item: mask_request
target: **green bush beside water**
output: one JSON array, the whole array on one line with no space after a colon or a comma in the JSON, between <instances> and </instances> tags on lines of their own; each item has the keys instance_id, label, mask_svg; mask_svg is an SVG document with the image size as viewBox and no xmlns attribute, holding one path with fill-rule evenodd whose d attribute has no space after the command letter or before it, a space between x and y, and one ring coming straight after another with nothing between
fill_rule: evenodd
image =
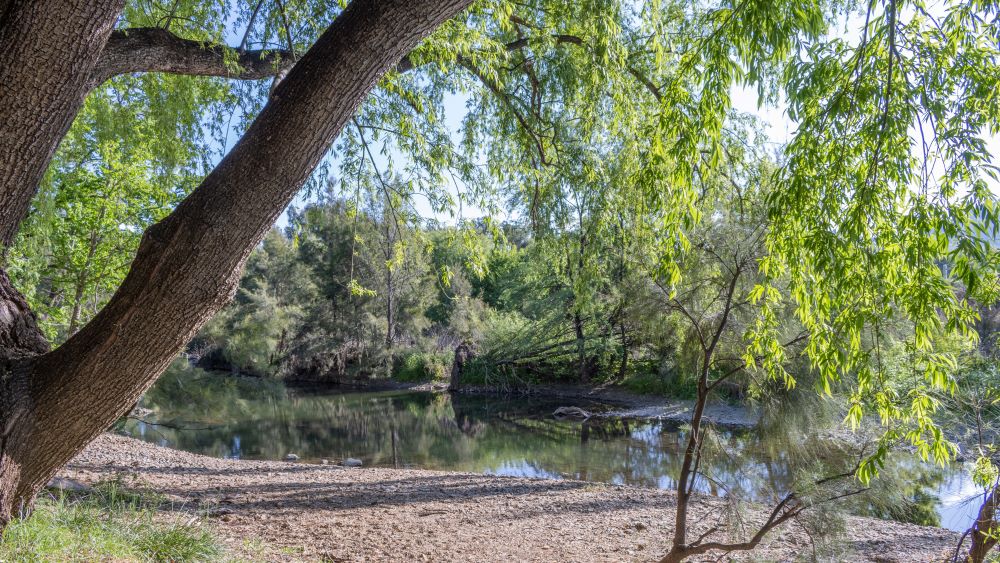
<instances>
[{"instance_id":1,"label":"green bush beside water","mask_svg":"<svg viewBox=\"0 0 1000 563\"><path fill-rule=\"evenodd\" d=\"M409 352L397 359L393 376L396 380L406 382L418 382L440 380L444 380L448 378L453 356L452 352Z\"/></svg>"}]
</instances>

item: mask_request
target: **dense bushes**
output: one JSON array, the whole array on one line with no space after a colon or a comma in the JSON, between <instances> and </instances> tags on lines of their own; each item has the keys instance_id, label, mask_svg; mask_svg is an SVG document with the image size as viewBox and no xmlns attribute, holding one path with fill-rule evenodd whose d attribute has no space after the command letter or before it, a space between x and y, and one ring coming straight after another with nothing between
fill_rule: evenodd
<instances>
[{"instance_id":1,"label":"dense bushes","mask_svg":"<svg viewBox=\"0 0 1000 563\"><path fill-rule=\"evenodd\" d=\"M513 389L540 382L617 382L637 392L690 398L694 393L694 375L701 361L700 332L719 313L721 282L726 276L726 253L734 249L751 259L764 251L745 237L746 222L757 220L751 215L729 219L723 210L691 238L693 249L678 262L680 278L674 279L655 269L655 257L644 255L641 248L618 247L612 232L599 247L592 241L585 251L572 229L529 236L510 224L497 229L475 223L443 228L376 206L359 210L339 199L292 211L288 228L271 232L251 256L235 299L201 331L188 348L201 366L257 375L323 381L393 376L406 382L447 379L453 350L465 342L476 352L464 375L465 382ZM879 360L890 381L908 382L914 360L905 346L912 327L887 319L881 327ZM721 373L737 368L747 353L745 335L754 321L751 307L744 301L719 340L714 369ZM783 395L783 384L751 371L730 376L713 394L718 398L739 401L750 395ZM787 351L788 366L805 386L813 380L798 343ZM777 320L783 339L794 343L801 329L789 304ZM755 266L750 265L739 292L748 293L755 282ZM965 353L958 342L953 352Z\"/></svg>"},{"instance_id":2,"label":"dense bushes","mask_svg":"<svg viewBox=\"0 0 1000 563\"><path fill-rule=\"evenodd\" d=\"M450 370L451 353L463 341L476 351L463 379L469 382L511 389L538 382L622 382L638 392L690 395L690 376L697 359L691 331L652 276L621 248L582 248L571 231L532 238L509 224L493 231L482 223L445 228L403 218L380 207L358 210L344 201L334 200L293 211L288 229L271 232L252 255L234 301L203 329L189 348L202 366L246 373L316 381L394 376L400 380L421 381L445 378ZM711 274L716 265L690 262L686 274ZM739 354L739 334L727 340L734 356Z\"/></svg>"}]
</instances>

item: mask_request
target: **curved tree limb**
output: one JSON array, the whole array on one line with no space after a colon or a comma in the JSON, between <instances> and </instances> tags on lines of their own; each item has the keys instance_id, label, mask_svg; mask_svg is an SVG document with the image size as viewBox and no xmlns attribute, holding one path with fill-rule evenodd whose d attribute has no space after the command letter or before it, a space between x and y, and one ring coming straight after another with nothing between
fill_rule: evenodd
<instances>
[{"instance_id":1,"label":"curved tree limb","mask_svg":"<svg viewBox=\"0 0 1000 563\"><path fill-rule=\"evenodd\" d=\"M96 87L112 77L124 74L144 72L161 72L185 75L221 77L244 80L262 80L285 74L295 64L296 56L292 49L245 50L248 34L242 40L240 46L235 48L224 45L183 38L165 28L147 27L120 29L112 32L91 74L88 89ZM626 70L655 97L661 99L659 88L645 75L630 65ZM569 34L551 34L552 39L557 43L586 47L587 43L581 37ZM400 59L394 70L399 73L412 72L417 66L408 54ZM505 44L506 49L511 52L522 50L530 44L526 37ZM258 3L254 13L261 7Z\"/></svg>"},{"instance_id":2,"label":"curved tree limb","mask_svg":"<svg viewBox=\"0 0 1000 563\"><path fill-rule=\"evenodd\" d=\"M278 49L260 50L241 50L222 45L197 41L183 38L164 28L128 28L114 31L110 36L91 75L89 86L92 88L117 75L139 72L163 72L175 74L222 77L247 80L267 79L287 70L295 63L291 51Z\"/></svg>"}]
</instances>

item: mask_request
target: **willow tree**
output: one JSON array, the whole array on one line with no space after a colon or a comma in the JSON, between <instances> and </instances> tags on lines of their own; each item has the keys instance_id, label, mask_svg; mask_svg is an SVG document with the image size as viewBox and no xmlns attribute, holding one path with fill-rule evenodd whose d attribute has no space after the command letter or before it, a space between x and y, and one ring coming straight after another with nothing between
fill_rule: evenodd
<instances>
[{"instance_id":1,"label":"willow tree","mask_svg":"<svg viewBox=\"0 0 1000 563\"><path fill-rule=\"evenodd\" d=\"M340 165L335 182L348 194L378 194L389 172L405 194L425 193L439 210L470 201L489 211L509 202L540 228L587 226L579 271L595 267L587 255L609 245L640 245L657 259L657 277L667 285L679 283L678 256L690 246L685 233L701 221L700 178L719 170L728 140L742 134L733 126L730 93L736 86L756 87L764 102L784 98L798 127L775 176L761 285L752 291L761 313L749 334L748 365L792 386L773 313L786 285L809 337L805 353L829 387L840 380L853 390L851 422L875 413L887 429L884 447L862 469L862 478L872 477L893 440L906 437L926 456L945 459L950 450L933 420L933 389L951 388L950 359L934 348L935 337L945 332L970 336L975 312L963 296L991 297L997 281L997 256L985 240L998 229L994 197L987 184L994 173L985 137L997 131L1000 22L994 2L957 3L930 14L921 2L755 1L481 0L457 17L472 0L355 0L343 8L336 0L259 0L226 4L185 0L165 4L103 0L84 3L0 1L0 241L6 250L14 241L50 166L100 171L99 163L74 161L63 139L86 100L125 80L153 73L177 74L176 81L145 89L151 108L182 104L193 125L162 136L192 140L186 147L227 145L228 134L243 134L217 165L191 169L200 181L171 213L144 231L127 275L101 312L51 351L28 303L4 272L0 272L0 357L3 373L0 418L0 524L21 510L50 476L135 401L199 327L230 298L246 257L295 194L316 175ZM895 382L880 368L881 320L892 314L912 324L913 378ZM171 151L150 141L149 166L154 179L191 162L196 151ZM446 127L445 98L456 92L469 100L460 140ZM588 190L573 221L565 221L567 180ZM848 16L865 22L846 40L834 26ZM219 96L184 96L193 83L223 88ZM207 123L215 123L218 143L197 141ZM238 110L220 124L218 103ZM586 304L588 283L579 282L576 303ZM690 549L682 537L673 554L683 557ZM111 104L132 104L132 96L111 96ZM621 218L629 218L628 240L622 240ZM442 188L457 177L461 194Z\"/></svg>"}]
</instances>

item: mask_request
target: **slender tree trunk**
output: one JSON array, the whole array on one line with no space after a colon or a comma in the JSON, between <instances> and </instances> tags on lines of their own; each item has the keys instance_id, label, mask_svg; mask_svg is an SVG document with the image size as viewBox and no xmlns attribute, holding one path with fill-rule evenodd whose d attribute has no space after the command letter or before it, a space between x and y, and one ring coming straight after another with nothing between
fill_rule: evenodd
<instances>
[{"instance_id":1,"label":"slender tree trunk","mask_svg":"<svg viewBox=\"0 0 1000 563\"><path fill-rule=\"evenodd\" d=\"M387 328L385 346L387 351L391 351L395 338L395 327L396 321L394 313L395 308L394 299L394 290L393 277L391 268L387 268L385 277L386 289L386 308Z\"/></svg>"},{"instance_id":2,"label":"slender tree trunk","mask_svg":"<svg viewBox=\"0 0 1000 563\"><path fill-rule=\"evenodd\" d=\"M192 336L233 295L245 259L306 180L375 82L438 25L469 4L470 0L354 0L289 73L239 143L172 214L145 232L128 276L103 310L63 345L38 357L47 348L22 297L0 273L0 346L6 345L0 423L0 526L29 505L39 489L61 467L132 406ZM65 32L87 46L99 32L106 39L120 2L81 2L90 9L108 3L115 9L74 24ZM0 133L0 159L6 159L9 146L31 153L57 144L66 127L46 131L41 149L23 140L24 134L0 120L0 129L20 139L20 145ZM58 51L66 60L53 60L50 66L92 65L89 52L100 49L103 39L92 49ZM6 207L11 190L7 177L0 175L0 209L5 223L21 219ZM1 85L0 109L6 113L11 90L25 83ZM15 7L68 6L67 0L15 3ZM35 121L53 119L44 105L31 108ZM8 53L0 53L0 73L10 74ZM69 98L80 95L83 80L68 72L77 85ZM0 171L21 169L7 160L0 160ZM20 43L14 41L7 48L18 52ZM39 170L43 171L51 153L49 149ZM14 38L31 44L34 36Z\"/></svg>"},{"instance_id":3,"label":"slender tree trunk","mask_svg":"<svg viewBox=\"0 0 1000 563\"><path fill-rule=\"evenodd\" d=\"M982 563L990 552L997 544L996 534L1000 531L996 523L997 509L1000 504L1000 486L995 486L987 495L980 509L975 523L971 533L972 542L966 560L970 563Z\"/></svg>"},{"instance_id":4,"label":"slender tree trunk","mask_svg":"<svg viewBox=\"0 0 1000 563\"><path fill-rule=\"evenodd\" d=\"M679 563L691 554L692 547L687 541L688 510L693 490L694 481L697 477L703 444L702 429L704 410L707 404L711 388L709 380L714 354L720 339L728 324L734 297L741 271L738 266L727 285L724 304L718 323L709 340L699 335L702 352L695 407L690 424L691 428L684 454L682 465L676 488L677 504L674 535L670 551L661 559L659 563Z\"/></svg>"},{"instance_id":5,"label":"slender tree trunk","mask_svg":"<svg viewBox=\"0 0 1000 563\"><path fill-rule=\"evenodd\" d=\"M587 382L589 378L587 367L585 334L583 327L583 321L579 312L575 312L573 322L576 339L578 371L578 376L581 382Z\"/></svg>"},{"instance_id":6,"label":"slender tree trunk","mask_svg":"<svg viewBox=\"0 0 1000 563\"><path fill-rule=\"evenodd\" d=\"M687 515L693 488L693 482L697 475L695 470L701 449L701 430L704 412L708 397L707 366L699 378L695 408L690 423L690 431L684 453L681 470L676 485L677 508L675 514L674 534L670 551L659 563L678 563L686 557L687 543Z\"/></svg>"}]
</instances>

